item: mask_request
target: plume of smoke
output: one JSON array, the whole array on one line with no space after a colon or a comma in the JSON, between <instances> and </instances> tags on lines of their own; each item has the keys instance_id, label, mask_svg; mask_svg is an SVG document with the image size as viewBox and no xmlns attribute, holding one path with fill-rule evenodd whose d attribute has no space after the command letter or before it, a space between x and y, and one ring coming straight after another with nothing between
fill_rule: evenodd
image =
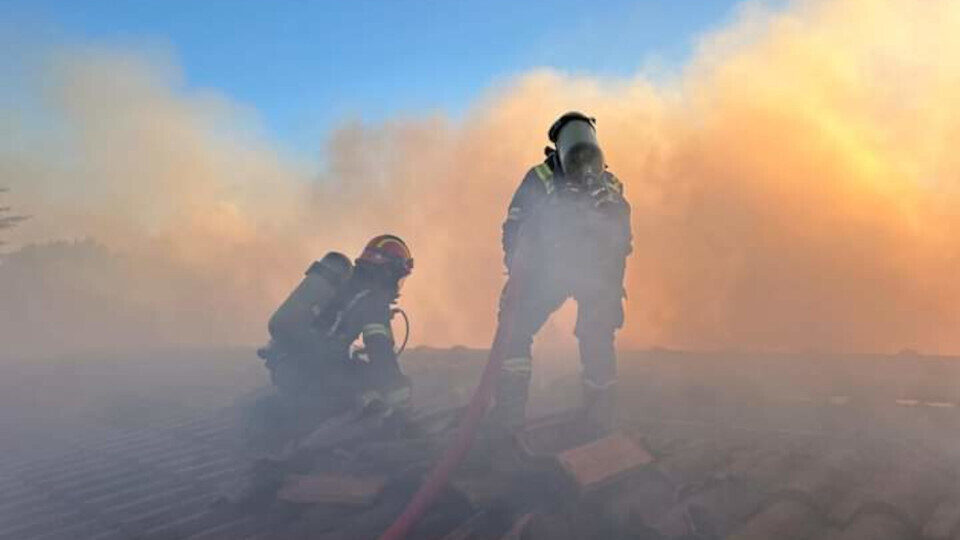
<instances>
[{"instance_id":1,"label":"plume of smoke","mask_svg":"<svg viewBox=\"0 0 960 540\"><path fill-rule=\"evenodd\" d=\"M954 98L960 85L960 4L882 0L813 0L793 2L775 12L748 4L732 25L704 38L680 77L664 85L643 76L616 81L569 77L552 71L534 71L490 92L457 123L441 117L398 118L377 124L347 123L332 133L319 175L286 160L255 129L251 113L214 94L186 92L171 64L106 50L74 51L43 67L48 111L58 129L41 144L17 149L0 164L0 182L26 194L31 212L45 217L30 226L46 236L89 235L124 257L126 270L105 283L125 293L110 297L154 314L165 340L255 342L264 335L263 322L308 262L329 248L355 253L369 236L388 231L408 239L418 263L402 299L414 316L415 343L486 345L492 333L502 273L498 230L510 196L525 171L541 159L546 127L564 109L581 109L597 117L606 156L633 204L635 252L628 266L627 326L621 333L622 345L708 348L960 351L955 331L960 293L953 277L960 248L955 208L960 199L960 157L952 150L960 137L960 107ZM112 336L91 335L88 343L111 343ZM568 331L570 309L560 317L559 329Z\"/></svg>"}]
</instances>

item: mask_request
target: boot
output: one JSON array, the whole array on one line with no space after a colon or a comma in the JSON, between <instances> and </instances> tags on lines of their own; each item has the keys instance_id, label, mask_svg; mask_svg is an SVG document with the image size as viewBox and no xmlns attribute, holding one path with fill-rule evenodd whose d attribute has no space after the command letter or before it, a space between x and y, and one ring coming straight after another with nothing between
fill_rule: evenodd
<instances>
[{"instance_id":1,"label":"boot","mask_svg":"<svg viewBox=\"0 0 960 540\"><path fill-rule=\"evenodd\" d=\"M493 427L511 433L521 428L525 421L525 409L528 398L530 376L526 375L508 374L501 374L496 395L496 401L488 416L489 424Z\"/></svg>"},{"instance_id":2,"label":"boot","mask_svg":"<svg viewBox=\"0 0 960 540\"><path fill-rule=\"evenodd\" d=\"M617 428L617 399L616 384L612 382L603 386L598 385L588 380L583 380L583 406L585 417L599 429L601 435L608 435Z\"/></svg>"},{"instance_id":3,"label":"boot","mask_svg":"<svg viewBox=\"0 0 960 540\"><path fill-rule=\"evenodd\" d=\"M467 460L471 465L486 468L493 472L511 474L518 471L521 467L521 457L516 444L516 435L523 425L513 421L515 411L508 412L506 407L494 407L481 426L480 435L471 450L471 455Z\"/></svg>"}]
</instances>

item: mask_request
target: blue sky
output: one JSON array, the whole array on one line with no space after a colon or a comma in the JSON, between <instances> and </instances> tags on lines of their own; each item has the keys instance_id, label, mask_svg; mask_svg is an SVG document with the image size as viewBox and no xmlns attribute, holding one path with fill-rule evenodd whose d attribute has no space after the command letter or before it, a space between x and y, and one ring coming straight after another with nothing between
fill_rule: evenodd
<instances>
[{"instance_id":1,"label":"blue sky","mask_svg":"<svg viewBox=\"0 0 960 540\"><path fill-rule=\"evenodd\" d=\"M683 64L700 34L721 25L732 16L735 0L664 0L588 2L563 0L555 2L479 1L348 0L327 2L222 0L65 1L2 1L0 8L11 14L20 33L27 29L69 44L73 41L125 47L168 47L181 65L189 87L214 88L258 111L269 133L292 149L316 148L334 123L348 117L374 121L396 114L443 111L455 116L492 85L532 68L549 67L580 74L627 77L652 60L669 70Z\"/></svg>"}]
</instances>

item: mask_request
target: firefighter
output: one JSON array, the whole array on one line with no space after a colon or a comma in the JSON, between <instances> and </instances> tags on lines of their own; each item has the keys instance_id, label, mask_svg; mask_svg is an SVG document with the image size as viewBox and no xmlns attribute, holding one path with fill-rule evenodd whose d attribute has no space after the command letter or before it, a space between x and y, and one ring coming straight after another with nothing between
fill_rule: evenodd
<instances>
[{"instance_id":1,"label":"firefighter","mask_svg":"<svg viewBox=\"0 0 960 540\"><path fill-rule=\"evenodd\" d=\"M528 171L511 200L502 230L502 242L509 278L501 296L497 338L504 360L494 405L490 416L494 425L513 430L523 424L532 369L531 352L533 337L550 315L571 297L577 302L578 310L575 333L578 339L581 363L584 412L600 427L607 430L613 427L617 368L614 347L615 332L623 325L623 281L626 258L631 251L630 208L624 197L622 184L607 168L597 139L595 119L578 112L568 112L557 119L547 133L552 146L545 149L546 160Z\"/></svg>"},{"instance_id":2,"label":"firefighter","mask_svg":"<svg viewBox=\"0 0 960 540\"><path fill-rule=\"evenodd\" d=\"M294 432L301 432L325 418L353 408L362 409L374 404L388 413L402 410L410 399L411 389L410 380L400 371L390 322L402 284L413 268L413 260L406 244L395 235L382 235L371 239L353 265L343 254L330 253L309 267L303 280L271 317L268 325L271 337L269 345L257 352L264 358L276 391L255 408L251 437L284 438Z\"/></svg>"},{"instance_id":3,"label":"firefighter","mask_svg":"<svg viewBox=\"0 0 960 540\"><path fill-rule=\"evenodd\" d=\"M345 360L348 377L352 368L356 373L355 383L347 383L348 388L355 384L360 387L358 395L363 406L377 399L390 407L403 406L408 402L411 392L409 379L401 372L395 350L395 342L391 327L392 309L398 298L404 281L413 269L413 260L409 248L399 237L392 235L381 235L370 240L356 261L352 275L340 292L333 308L318 316L316 326L327 329L333 359ZM363 348L350 353L350 348L357 338L362 338Z\"/></svg>"}]
</instances>

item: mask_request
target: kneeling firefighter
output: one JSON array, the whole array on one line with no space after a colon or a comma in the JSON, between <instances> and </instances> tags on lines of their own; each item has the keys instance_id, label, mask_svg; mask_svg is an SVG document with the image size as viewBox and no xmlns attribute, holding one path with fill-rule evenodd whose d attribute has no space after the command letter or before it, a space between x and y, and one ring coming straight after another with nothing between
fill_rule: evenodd
<instances>
[{"instance_id":1,"label":"kneeling firefighter","mask_svg":"<svg viewBox=\"0 0 960 540\"><path fill-rule=\"evenodd\" d=\"M631 251L630 207L624 197L622 184L607 168L596 135L596 120L578 112L570 112L561 116L549 129L548 138L554 146L545 148L546 160L529 170L512 199L503 228L502 242L509 278L501 298L498 324L504 361L491 418L494 425L512 430L523 424L532 367L531 348L533 337L550 315L572 296L577 301L578 311L575 333L579 342L585 412L603 429L613 428L617 369L614 347L615 331L623 325L623 283L626 258Z\"/></svg>"},{"instance_id":2,"label":"kneeling firefighter","mask_svg":"<svg viewBox=\"0 0 960 540\"><path fill-rule=\"evenodd\" d=\"M265 359L278 395L290 406L296 407L298 416L306 411L313 417L340 413L352 407L363 407L375 402L394 410L401 408L408 402L411 391L409 379L400 371L390 322L402 283L412 270L413 262L409 249L401 239L390 234L373 237L353 265L343 254L331 252L308 268L305 277L272 316L268 325L271 337L270 344L258 352ZM362 349L353 345L358 339L362 338Z\"/></svg>"}]
</instances>

